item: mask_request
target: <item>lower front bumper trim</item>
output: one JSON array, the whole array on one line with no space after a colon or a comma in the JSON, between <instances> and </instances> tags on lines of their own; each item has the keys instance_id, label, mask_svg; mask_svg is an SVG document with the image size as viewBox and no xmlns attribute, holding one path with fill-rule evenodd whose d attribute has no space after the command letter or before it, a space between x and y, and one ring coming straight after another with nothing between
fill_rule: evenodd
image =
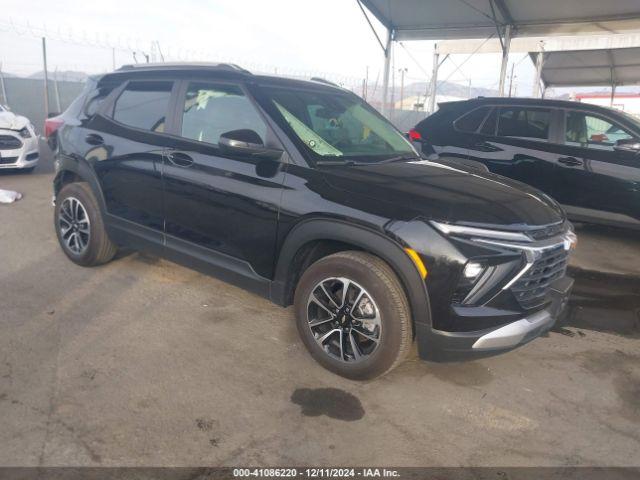
<instances>
[{"instance_id":1,"label":"lower front bumper trim","mask_svg":"<svg viewBox=\"0 0 640 480\"><path fill-rule=\"evenodd\" d=\"M490 332L480 337L471 347L475 350L487 350L507 348L515 346L523 342L530 335L537 335L541 330L545 330L551 327L555 320L549 311L543 310L530 316L506 325Z\"/></svg>"}]
</instances>

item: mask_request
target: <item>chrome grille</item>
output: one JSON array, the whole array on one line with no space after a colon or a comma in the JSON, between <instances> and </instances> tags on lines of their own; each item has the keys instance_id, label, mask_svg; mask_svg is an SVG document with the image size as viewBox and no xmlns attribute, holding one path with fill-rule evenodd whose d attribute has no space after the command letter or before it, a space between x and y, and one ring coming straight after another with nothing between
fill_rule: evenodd
<instances>
[{"instance_id":1,"label":"chrome grille","mask_svg":"<svg viewBox=\"0 0 640 480\"><path fill-rule=\"evenodd\" d=\"M534 240L540 240L552 237L561 233L567 229L566 223L563 222L552 225L549 225L545 227L528 231L527 234Z\"/></svg>"},{"instance_id":2,"label":"chrome grille","mask_svg":"<svg viewBox=\"0 0 640 480\"><path fill-rule=\"evenodd\" d=\"M13 136L9 135L0 135L0 150L8 150L17 149L22 147L22 142L17 138Z\"/></svg>"},{"instance_id":3,"label":"chrome grille","mask_svg":"<svg viewBox=\"0 0 640 480\"><path fill-rule=\"evenodd\" d=\"M560 245L547 249L541 251L540 255L534 262L524 275L521 277L511 286L511 290L522 307L526 309L534 308L544 304L547 300L547 296L551 283L564 276L566 270L568 258L568 252L561 243Z\"/></svg>"}]
</instances>

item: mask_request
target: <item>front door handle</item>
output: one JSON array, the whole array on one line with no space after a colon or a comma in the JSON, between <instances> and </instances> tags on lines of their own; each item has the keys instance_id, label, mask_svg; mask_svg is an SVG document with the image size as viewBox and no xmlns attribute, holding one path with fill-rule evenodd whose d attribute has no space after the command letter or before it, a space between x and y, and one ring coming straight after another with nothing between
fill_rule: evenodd
<instances>
[{"instance_id":1,"label":"front door handle","mask_svg":"<svg viewBox=\"0 0 640 480\"><path fill-rule=\"evenodd\" d=\"M568 166L580 166L584 163L582 161L574 157L559 157L558 162Z\"/></svg>"},{"instance_id":2,"label":"front door handle","mask_svg":"<svg viewBox=\"0 0 640 480\"><path fill-rule=\"evenodd\" d=\"M104 141L103 137L99 135L94 133L91 133L86 135L85 140L88 144L95 146L103 145Z\"/></svg>"},{"instance_id":3,"label":"front door handle","mask_svg":"<svg viewBox=\"0 0 640 480\"><path fill-rule=\"evenodd\" d=\"M168 160L173 164L177 166L184 167L188 167L192 166L194 162L193 158L186 154L181 152L168 152L166 155Z\"/></svg>"}]
</instances>

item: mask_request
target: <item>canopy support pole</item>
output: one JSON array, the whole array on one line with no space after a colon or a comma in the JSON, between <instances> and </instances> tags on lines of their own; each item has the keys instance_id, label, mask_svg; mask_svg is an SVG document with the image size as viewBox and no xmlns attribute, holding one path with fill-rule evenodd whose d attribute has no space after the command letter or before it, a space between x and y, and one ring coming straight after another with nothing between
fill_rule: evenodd
<instances>
[{"instance_id":1,"label":"canopy support pole","mask_svg":"<svg viewBox=\"0 0 640 480\"><path fill-rule=\"evenodd\" d=\"M504 39L502 45L502 58L500 74L499 83L499 96L504 98L505 92L506 76L509 53L511 38L512 29L511 25L506 25L504 31Z\"/></svg>"},{"instance_id":2,"label":"canopy support pole","mask_svg":"<svg viewBox=\"0 0 640 480\"><path fill-rule=\"evenodd\" d=\"M545 52L541 51L537 53L536 60L536 73L535 78L532 95L535 98L542 97L541 79L542 79L542 70L544 63L544 53Z\"/></svg>"},{"instance_id":3,"label":"canopy support pole","mask_svg":"<svg viewBox=\"0 0 640 480\"><path fill-rule=\"evenodd\" d=\"M616 89L616 84L614 83L612 83L611 87L610 106L612 108L613 108L615 95Z\"/></svg>"},{"instance_id":4,"label":"canopy support pole","mask_svg":"<svg viewBox=\"0 0 640 480\"><path fill-rule=\"evenodd\" d=\"M432 72L430 84L430 92L428 108L428 113L431 114L435 111L437 83L437 80L440 63L439 62L439 53L437 49L437 43L434 47Z\"/></svg>"},{"instance_id":5,"label":"canopy support pole","mask_svg":"<svg viewBox=\"0 0 640 480\"><path fill-rule=\"evenodd\" d=\"M392 47L393 41L393 31L390 27L387 30L387 37L386 44L384 50L384 67L383 74L382 97L382 105L381 112L383 116L387 116L389 112L388 97L388 92L390 72L391 54Z\"/></svg>"},{"instance_id":6,"label":"canopy support pole","mask_svg":"<svg viewBox=\"0 0 640 480\"><path fill-rule=\"evenodd\" d=\"M611 92L610 103L610 107L613 107L616 88L616 81L615 68L615 64L613 56L613 52L611 50L607 50L607 55L609 63L610 69Z\"/></svg>"}]
</instances>

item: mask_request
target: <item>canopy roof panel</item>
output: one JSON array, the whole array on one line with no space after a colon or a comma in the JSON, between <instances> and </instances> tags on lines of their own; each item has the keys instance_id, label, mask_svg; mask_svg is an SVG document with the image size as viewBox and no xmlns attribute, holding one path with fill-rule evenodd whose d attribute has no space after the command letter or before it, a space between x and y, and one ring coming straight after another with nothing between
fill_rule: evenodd
<instances>
[{"instance_id":1,"label":"canopy roof panel","mask_svg":"<svg viewBox=\"0 0 640 480\"><path fill-rule=\"evenodd\" d=\"M584 86L627 85L640 84L640 48L618 48L620 49L561 51L544 53L544 62L542 68L541 77L546 86ZM536 53L531 53L534 64Z\"/></svg>"},{"instance_id":2,"label":"canopy roof panel","mask_svg":"<svg viewBox=\"0 0 640 480\"><path fill-rule=\"evenodd\" d=\"M496 33L496 20L498 24L509 24L516 27L518 36L569 35L603 33L620 33L640 28L640 0L614 0L607 2L600 0L493 0L494 11L489 0L360 0L385 27L395 30L395 40L430 40L461 38L486 38Z\"/></svg>"}]
</instances>

